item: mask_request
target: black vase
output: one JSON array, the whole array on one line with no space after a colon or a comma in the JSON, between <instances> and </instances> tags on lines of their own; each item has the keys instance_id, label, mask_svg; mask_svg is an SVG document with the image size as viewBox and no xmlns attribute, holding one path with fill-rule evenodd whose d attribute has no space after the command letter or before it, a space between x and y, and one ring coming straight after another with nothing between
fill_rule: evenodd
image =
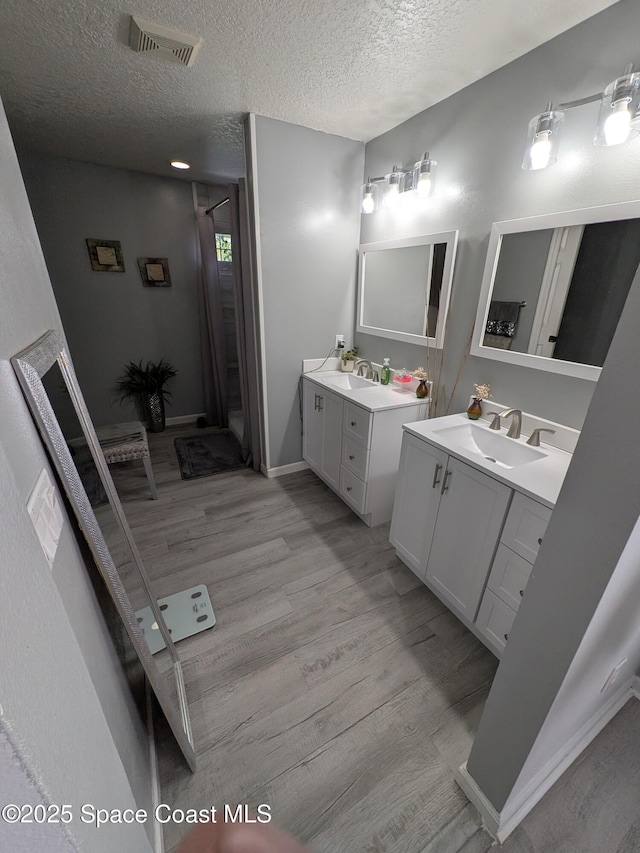
<instances>
[{"instance_id":1,"label":"black vase","mask_svg":"<svg viewBox=\"0 0 640 853\"><path fill-rule=\"evenodd\" d=\"M161 394L143 394L141 398L143 414L148 430L155 433L164 431L166 425L164 400Z\"/></svg>"}]
</instances>

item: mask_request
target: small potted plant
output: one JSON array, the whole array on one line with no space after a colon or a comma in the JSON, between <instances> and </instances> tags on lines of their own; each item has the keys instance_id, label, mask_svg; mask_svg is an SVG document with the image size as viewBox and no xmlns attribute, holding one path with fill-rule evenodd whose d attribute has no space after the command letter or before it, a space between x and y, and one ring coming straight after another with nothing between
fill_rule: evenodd
<instances>
[{"instance_id":1,"label":"small potted plant","mask_svg":"<svg viewBox=\"0 0 640 853\"><path fill-rule=\"evenodd\" d=\"M479 385L474 383L475 394L467 411L468 418L474 420L479 419L482 414L482 401L490 397L490 385L486 384Z\"/></svg>"},{"instance_id":2,"label":"small potted plant","mask_svg":"<svg viewBox=\"0 0 640 853\"><path fill-rule=\"evenodd\" d=\"M126 365L123 374L117 379L117 390L121 394L120 402L132 397L140 402L145 421L151 432L160 432L165 430L165 405L171 395L166 386L169 380L173 378L177 372L169 363L162 359L157 363L149 361L143 367L142 360L138 363L130 362Z\"/></svg>"},{"instance_id":3,"label":"small potted plant","mask_svg":"<svg viewBox=\"0 0 640 853\"><path fill-rule=\"evenodd\" d=\"M340 355L341 361L341 369L345 372L353 372L355 362L357 358L358 348L359 347L355 346L350 350L343 350Z\"/></svg>"},{"instance_id":4,"label":"small potted plant","mask_svg":"<svg viewBox=\"0 0 640 853\"><path fill-rule=\"evenodd\" d=\"M419 381L416 391L416 396L419 398L425 398L429 395L428 374L422 366L413 371L411 375Z\"/></svg>"}]
</instances>

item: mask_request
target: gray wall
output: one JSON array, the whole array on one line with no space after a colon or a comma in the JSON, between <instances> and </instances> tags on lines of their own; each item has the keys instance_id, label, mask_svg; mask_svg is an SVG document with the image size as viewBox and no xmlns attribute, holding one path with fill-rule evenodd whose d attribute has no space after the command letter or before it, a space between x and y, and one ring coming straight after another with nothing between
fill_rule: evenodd
<instances>
[{"instance_id":1,"label":"gray wall","mask_svg":"<svg viewBox=\"0 0 640 853\"><path fill-rule=\"evenodd\" d=\"M513 801L542 766L565 749L569 740L611 697L612 692L640 667L638 575L640 546L637 523L640 512L640 458L637 453L640 398L635 391L640 364L637 330L640 324L640 274L635 278L579 440L507 646L491 690L468 763L468 770L498 811L511 795ZM629 660L614 689L599 693L609 673L626 656Z\"/></svg>"},{"instance_id":2,"label":"gray wall","mask_svg":"<svg viewBox=\"0 0 640 853\"><path fill-rule=\"evenodd\" d=\"M20 160L36 224L82 390L96 425L130 420L136 415L132 403L121 407L113 390L125 362L167 359L179 372L170 385L173 405L167 407L167 417L199 413L204 410L198 322L196 246L192 190L190 182L22 152ZM126 272L122 273L94 272L91 268L85 238L121 240ZM143 288L137 262L138 257L168 257L172 288Z\"/></svg>"},{"instance_id":3,"label":"gray wall","mask_svg":"<svg viewBox=\"0 0 640 853\"><path fill-rule=\"evenodd\" d=\"M302 358L325 357L333 347L336 333L343 333L349 346L355 326L355 292L359 219L359 195L363 165L364 146L360 143L261 116L255 116L255 175L251 185L257 205L259 236L259 281L262 290L264 367L266 374L266 417L268 429L268 450L263 463L270 468L301 461L301 429L297 393Z\"/></svg>"},{"instance_id":4,"label":"gray wall","mask_svg":"<svg viewBox=\"0 0 640 853\"><path fill-rule=\"evenodd\" d=\"M0 421L0 551L3 560L0 575L0 645L3 661L0 671L0 701L3 727L19 750L23 766L52 802L71 803L76 810L86 801L110 807L149 806L150 790L146 737L98 610L88 577L67 520L54 566L51 572L24 506L41 469L49 464L8 359L50 328L61 329L61 324L5 117L0 108L0 260L0 397L3 406ZM76 820L70 828L81 849L99 853L120 849L150 851L144 827L104 827L99 831ZM0 754L0 776L15 773L15 763L5 748ZM6 824L0 823L0 848L22 850L13 839L4 843ZM26 831L20 842L25 850L36 849Z\"/></svg>"},{"instance_id":5,"label":"gray wall","mask_svg":"<svg viewBox=\"0 0 640 853\"><path fill-rule=\"evenodd\" d=\"M438 162L436 193L424 212L414 215L384 211L362 218L361 242L420 235L457 228L460 232L443 377L450 390L467 344L475 315L491 222L635 199L640 196L640 140L615 148L597 148L591 145L598 112L597 103L568 112L559 162L548 170L533 172L520 169L527 124L532 116L542 111L547 101L564 102L598 91L621 73L626 62L640 59L636 37L640 24L640 6L632 0L623 1L367 144L364 174L384 175L394 163L407 168L427 149ZM494 399L578 428L582 425L594 384L470 356L462 375L452 411L464 409L474 383L490 382ZM423 348L357 335L362 354L378 361L387 354L392 357L392 366L414 367L425 361Z\"/></svg>"}]
</instances>

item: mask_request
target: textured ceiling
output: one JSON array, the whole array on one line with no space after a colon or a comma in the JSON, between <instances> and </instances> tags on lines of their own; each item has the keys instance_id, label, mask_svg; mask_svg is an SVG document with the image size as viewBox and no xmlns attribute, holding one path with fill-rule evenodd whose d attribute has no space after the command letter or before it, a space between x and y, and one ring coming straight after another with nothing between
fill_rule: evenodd
<instances>
[{"instance_id":1,"label":"textured ceiling","mask_svg":"<svg viewBox=\"0 0 640 853\"><path fill-rule=\"evenodd\" d=\"M215 182L238 177L243 171L241 121L248 111L364 141L378 135L610 5L614 0L322 0L180 0L138 0L133 7L118 0L2 0L0 7L0 91L17 144L70 158L177 176L166 163L170 157L183 157L195 165L188 178ZM136 54L128 48L129 17L131 13L205 38L193 68L187 68L147 54Z\"/></svg>"}]
</instances>

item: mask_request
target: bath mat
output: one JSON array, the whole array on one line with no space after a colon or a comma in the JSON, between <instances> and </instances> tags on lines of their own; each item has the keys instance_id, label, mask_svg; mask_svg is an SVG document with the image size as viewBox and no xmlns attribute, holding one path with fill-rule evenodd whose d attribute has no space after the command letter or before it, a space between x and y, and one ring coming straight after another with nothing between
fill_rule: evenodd
<instances>
[{"instance_id":1,"label":"bath mat","mask_svg":"<svg viewBox=\"0 0 640 853\"><path fill-rule=\"evenodd\" d=\"M186 480L213 475L242 468L246 465L240 445L234 435L228 429L220 432L175 439L175 447L177 455L182 479Z\"/></svg>"}]
</instances>

